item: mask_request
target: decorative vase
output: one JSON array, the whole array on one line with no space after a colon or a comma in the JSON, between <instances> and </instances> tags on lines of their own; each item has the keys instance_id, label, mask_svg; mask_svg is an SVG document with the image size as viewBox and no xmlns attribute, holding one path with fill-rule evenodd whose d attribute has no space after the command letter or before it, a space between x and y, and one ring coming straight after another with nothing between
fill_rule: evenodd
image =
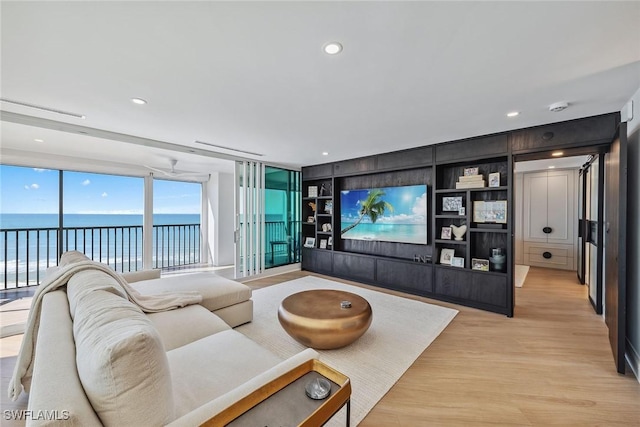
<instances>
[{"instance_id":1,"label":"decorative vase","mask_svg":"<svg viewBox=\"0 0 640 427\"><path fill-rule=\"evenodd\" d=\"M491 271L506 272L506 256L503 248L491 248L491 255L493 255L489 258L491 269Z\"/></svg>"},{"instance_id":2,"label":"decorative vase","mask_svg":"<svg viewBox=\"0 0 640 427\"><path fill-rule=\"evenodd\" d=\"M463 225L459 226L451 225L452 232L455 237L454 240L458 241L462 241L465 234L467 230L467 226Z\"/></svg>"}]
</instances>

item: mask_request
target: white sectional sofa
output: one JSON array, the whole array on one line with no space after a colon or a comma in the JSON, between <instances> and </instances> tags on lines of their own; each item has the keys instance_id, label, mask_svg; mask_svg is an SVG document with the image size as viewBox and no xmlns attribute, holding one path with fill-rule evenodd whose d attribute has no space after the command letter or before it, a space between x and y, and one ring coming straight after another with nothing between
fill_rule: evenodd
<instances>
[{"instance_id":1,"label":"white sectional sofa","mask_svg":"<svg viewBox=\"0 0 640 427\"><path fill-rule=\"evenodd\" d=\"M199 425L261 386L299 365L319 355L310 348L284 361L229 326L252 320L247 315L251 292L249 287L210 275L178 276L160 280L157 272L135 273L127 278L142 293L199 289L203 294L203 305L192 305L169 311L145 314L126 298L121 284L104 272L84 271L73 275L65 288L49 292L43 298L28 407L32 414L46 414L42 418L29 419L28 425L79 425L156 426L160 425L185 426ZM225 285L232 291L220 292Z\"/></svg>"}]
</instances>

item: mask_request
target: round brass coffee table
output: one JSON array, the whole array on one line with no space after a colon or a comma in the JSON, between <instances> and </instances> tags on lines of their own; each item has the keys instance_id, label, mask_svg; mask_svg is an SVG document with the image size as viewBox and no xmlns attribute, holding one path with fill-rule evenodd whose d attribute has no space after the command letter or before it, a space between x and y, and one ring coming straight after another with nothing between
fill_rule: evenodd
<instances>
[{"instance_id":1,"label":"round brass coffee table","mask_svg":"<svg viewBox=\"0 0 640 427\"><path fill-rule=\"evenodd\" d=\"M278 318L285 331L292 337L303 345L316 349L333 349L343 347L352 343L366 332L372 322L372 310L368 302L363 298L355 294L338 290L309 290L290 295L283 300L278 310Z\"/></svg>"}]
</instances>

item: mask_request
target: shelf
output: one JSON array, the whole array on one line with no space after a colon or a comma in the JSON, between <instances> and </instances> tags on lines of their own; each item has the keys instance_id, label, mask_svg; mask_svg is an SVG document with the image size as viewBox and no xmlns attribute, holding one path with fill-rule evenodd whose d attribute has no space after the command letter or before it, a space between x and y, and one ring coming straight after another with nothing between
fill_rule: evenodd
<instances>
[{"instance_id":1,"label":"shelf","mask_svg":"<svg viewBox=\"0 0 640 427\"><path fill-rule=\"evenodd\" d=\"M314 222L304 222L301 224L306 225L316 225L316 223Z\"/></svg>"},{"instance_id":2,"label":"shelf","mask_svg":"<svg viewBox=\"0 0 640 427\"><path fill-rule=\"evenodd\" d=\"M330 200L334 197L330 195L328 196L318 196L317 199L322 200Z\"/></svg>"},{"instance_id":3,"label":"shelf","mask_svg":"<svg viewBox=\"0 0 640 427\"><path fill-rule=\"evenodd\" d=\"M468 190L472 191L504 191L508 190L508 187L506 186L502 186L498 187L492 187L476 188L472 188Z\"/></svg>"},{"instance_id":4,"label":"shelf","mask_svg":"<svg viewBox=\"0 0 640 427\"><path fill-rule=\"evenodd\" d=\"M510 231L506 229L488 228L476 228L472 227L467 230L472 232L489 233L505 233L505 234L509 232Z\"/></svg>"},{"instance_id":5,"label":"shelf","mask_svg":"<svg viewBox=\"0 0 640 427\"><path fill-rule=\"evenodd\" d=\"M332 217L332 214L322 214L318 213L317 216L320 217Z\"/></svg>"},{"instance_id":6,"label":"shelf","mask_svg":"<svg viewBox=\"0 0 640 427\"><path fill-rule=\"evenodd\" d=\"M317 234L320 235L324 235L331 236L332 234L332 232L329 232L317 231Z\"/></svg>"},{"instance_id":7,"label":"shelf","mask_svg":"<svg viewBox=\"0 0 640 427\"><path fill-rule=\"evenodd\" d=\"M435 192L436 194L443 193L466 193L467 189L436 189Z\"/></svg>"},{"instance_id":8,"label":"shelf","mask_svg":"<svg viewBox=\"0 0 640 427\"><path fill-rule=\"evenodd\" d=\"M507 273L492 271L473 270L473 269L466 267L456 267L445 264L440 264L438 263L434 265L439 268L449 269L453 270L469 272L474 273L480 273L490 275L494 275L503 277L507 275Z\"/></svg>"},{"instance_id":9,"label":"shelf","mask_svg":"<svg viewBox=\"0 0 640 427\"><path fill-rule=\"evenodd\" d=\"M437 239L436 238L435 243L444 244L452 244L463 245L467 245L468 242L464 240L460 241L455 240L453 239L449 240L445 239Z\"/></svg>"},{"instance_id":10,"label":"shelf","mask_svg":"<svg viewBox=\"0 0 640 427\"><path fill-rule=\"evenodd\" d=\"M436 217L435 218L454 219L466 219L466 215L447 214L438 214L434 216Z\"/></svg>"}]
</instances>

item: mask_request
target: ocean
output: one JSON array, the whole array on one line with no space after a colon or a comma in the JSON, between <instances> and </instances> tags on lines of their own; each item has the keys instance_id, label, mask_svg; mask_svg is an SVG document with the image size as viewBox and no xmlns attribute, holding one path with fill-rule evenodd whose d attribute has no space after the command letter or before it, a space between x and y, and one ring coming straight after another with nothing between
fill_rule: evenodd
<instances>
[{"instance_id":1,"label":"ocean","mask_svg":"<svg viewBox=\"0 0 640 427\"><path fill-rule=\"evenodd\" d=\"M417 244L427 244L427 228L426 224L408 224L368 223L362 222L341 236L341 238L346 239L381 241ZM340 229L344 229L355 222L342 220Z\"/></svg>"},{"instance_id":2,"label":"ocean","mask_svg":"<svg viewBox=\"0 0 640 427\"><path fill-rule=\"evenodd\" d=\"M3 240L0 244L0 289L21 287L38 283L47 267L55 265L58 243L57 234L58 214L0 214L0 236ZM74 214L64 214L63 251L78 250L98 261L109 264L118 271L134 271L142 268L142 215ZM154 214L154 229L153 266L164 267L200 261L200 214Z\"/></svg>"}]
</instances>

